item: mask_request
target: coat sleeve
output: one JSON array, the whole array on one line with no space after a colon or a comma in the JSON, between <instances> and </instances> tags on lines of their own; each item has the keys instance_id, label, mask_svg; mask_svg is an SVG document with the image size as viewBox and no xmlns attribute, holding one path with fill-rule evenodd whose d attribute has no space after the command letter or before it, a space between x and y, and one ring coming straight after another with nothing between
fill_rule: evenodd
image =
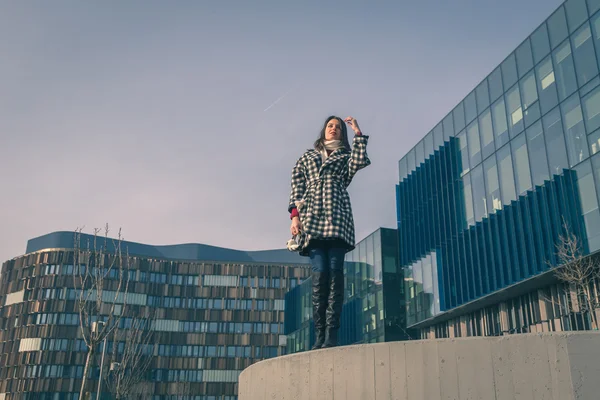
<instances>
[{"instance_id":1,"label":"coat sleeve","mask_svg":"<svg viewBox=\"0 0 600 400\"><path fill-rule=\"evenodd\" d=\"M300 201L303 197L306 189L306 178L304 164L302 163L302 159L299 159L294 167L292 171L291 182L291 190L289 203L287 211L291 213L294 208L296 208L296 201Z\"/></svg>"},{"instance_id":2,"label":"coat sleeve","mask_svg":"<svg viewBox=\"0 0 600 400\"><path fill-rule=\"evenodd\" d=\"M353 146L350 157L348 163L348 176L347 180L346 185L350 184L354 176L359 170L365 168L372 163L368 157L366 148L367 146L369 136L363 135L356 135L353 140Z\"/></svg>"}]
</instances>

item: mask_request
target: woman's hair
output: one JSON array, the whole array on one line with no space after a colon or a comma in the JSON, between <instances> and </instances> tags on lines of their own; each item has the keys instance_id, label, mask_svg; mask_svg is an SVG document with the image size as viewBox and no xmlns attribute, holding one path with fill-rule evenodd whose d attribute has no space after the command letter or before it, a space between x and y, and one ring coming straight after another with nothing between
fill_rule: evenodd
<instances>
[{"instance_id":1,"label":"woman's hair","mask_svg":"<svg viewBox=\"0 0 600 400\"><path fill-rule=\"evenodd\" d=\"M347 134L347 128L345 122L340 118L336 116L329 116L326 120L320 133L319 137L314 144L314 148L319 151L323 150L324 145L326 128L329 121L333 119L337 119L340 123L341 127L341 140L343 145L346 150L350 150L350 146Z\"/></svg>"}]
</instances>

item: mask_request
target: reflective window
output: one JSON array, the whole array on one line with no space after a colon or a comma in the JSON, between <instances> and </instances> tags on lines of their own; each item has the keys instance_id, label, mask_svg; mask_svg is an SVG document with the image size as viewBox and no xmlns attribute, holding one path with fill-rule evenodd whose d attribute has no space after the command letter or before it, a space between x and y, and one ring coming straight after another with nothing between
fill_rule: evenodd
<instances>
[{"instance_id":1,"label":"reflective window","mask_svg":"<svg viewBox=\"0 0 600 400\"><path fill-rule=\"evenodd\" d=\"M568 25L571 32L578 28L588 17L587 13L586 0L567 0L565 3L565 7Z\"/></svg>"},{"instance_id":2,"label":"reflective window","mask_svg":"<svg viewBox=\"0 0 600 400\"><path fill-rule=\"evenodd\" d=\"M546 153L546 149L541 120L539 121L526 130L527 144L530 159L531 171L534 186L540 186L544 184L544 181L549 179L548 164Z\"/></svg>"},{"instance_id":3,"label":"reflective window","mask_svg":"<svg viewBox=\"0 0 600 400\"><path fill-rule=\"evenodd\" d=\"M528 126L540 118L540 107L538 101L538 94L534 72L532 70L528 75L524 77L520 84L525 125Z\"/></svg>"},{"instance_id":4,"label":"reflective window","mask_svg":"<svg viewBox=\"0 0 600 400\"><path fill-rule=\"evenodd\" d=\"M492 119L490 110L488 109L480 116L479 121L479 126L481 137L482 155L484 159L486 158L494 152L494 137L492 125Z\"/></svg>"},{"instance_id":5,"label":"reflective window","mask_svg":"<svg viewBox=\"0 0 600 400\"><path fill-rule=\"evenodd\" d=\"M459 131L465 128L466 124L465 125L464 106L462 102L453 110L452 116L453 114L455 132Z\"/></svg>"},{"instance_id":6,"label":"reflective window","mask_svg":"<svg viewBox=\"0 0 600 400\"><path fill-rule=\"evenodd\" d=\"M531 36L531 41L534 63L536 64L540 61L546 56L550 53L550 47L546 23L544 22Z\"/></svg>"},{"instance_id":7,"label":"reflective window","mask_svg":"<svg viewBox=\"0 0 600 400\"><path fill-rule=\"evenodd\" d=\"M486 188L487 200L488 212L492 213L501 208L502 203L501 203L499 182L497 166L495 157L490 157L484 161L484 169Z\"/></svg>"},{"instance_id":8,"label":"reflective window","mask_svg":"<svg viewBox=\"0 0 600 400\"><path fill-rule=\"evenodd\" d=\"M593 133L589 135L588 134L588 138L590 149L590 151L592 155L597 153L600 152L600 130L598 130Z\"/></svg>"},{"instance_id":9,"label":"reflective window","mask_svg":"<svg viewBox=\"0 0 600 400\"><path fill-rule=\"evenodd\" d=\"M416 163L417 167L424 162L425 158L424 151L424 144L422 140L417 144L416 148L415 146L416 156Z\"/></svg>"},{"instance_id":10,"label":"reflective window","mask_svg":"<svg viewBox=\"0 0 600 400\"><path fill-rule=\"evenodd\" d=\"M506 114L505 104L504 99L500 99L491 107L492 113L493 124L493 128L495 135L496 148L499 148L509 141L508 124Z\"/></svg>"},{"instance_id":11,"label":"reflective window","mask_svg":"<svg viewBox=\"0 0 600 400\"><path fill-rule=\"evenodd\" d=\"M600 62L600 14L598 14L590 20L591 24L593 41L594 41L596 53L596 57L599 64Z\"/></svg>"},{"instance_id":12,"label":"reflective window","mask_svg":"<svg viewBox=\"0 0 600 400\"><path fill-rule=\"evenodd\" d=\"M548 161L551 175L559 175L563 173L563 169L569 168L563 132L562 121L559 108L557 107L545 116L542 118L548 154Z\"/></svg>"},{"instance_id":13,"label":"reflective window","mask_svg":"<svg viewBox=\"0 0 600 400\"><path fill-rule=\"evenodd\" d=\"M460 163L461 161L461 175L469 171L470 168L468 147L466 131L463 130L457 137L459 141L460 152L461 156Z\"/></svg>"},{"instance_id":14,"label":"reflective window","mask_svg":"<svg viewBox=\"0 0 600 400\"><path fill-rule=\"evenodd\" d=\"M589 154L586 135L580 103L579 96L575 94L564 102L561 106L563 125L566 140L570 166L573 166L587 158Z\"/></svg>"},{"instance_id":15,"label":"reflective window","mask_svg":"<svg viewBox=\"0 0 600 400\"><path fill-rule=\"evenodd\" d=\"M600 0L587 0L588 7L590 14L591 15L595 13L596 11L600 9Z\"/></svg>"},{"instance_id":16,"label":"reflective window","mask_svg":"<svg viewBox=\"0 0 600 400\"><path fill-rule=\"evenodd\" d=\"M511 201L516 200L516 194L515 185L510 147L509 145L505 146L497 152L498 167L499 173L502 198L502 204L506 205L511 203Z\"/></svg>"},{"instance_id":17,"label":"reflective window","mask_svg":"<svg viewBox=\"0 0 600 400\"><path fill-rule=\"evenodd\" d=\"M580 87L595 77L598 73L597 61L593 45L591 29L589 24L585 24L572 36L572 46L576 69L578 83Z\"/></svg>"},{"instance_id":18,"label":"reflective window","mask_svg":"<svg viewBox=\"0 0 600 400\"><path fill-rule=\"evenodd\" d=\"M489 75L488 79L490 99L492 102L499 98L504 92L500 66L498 67Z\"/></svg>"},{"instance_id":19,"label":"reflective window","mask_svg":"<svg viewBox=\"0 0 600 400\"><path fill-rule=\"evenodd\" d=\"M511 142L512 153L514 164L516 183L516 187L518 195L521 195L532 188L531 175L529 165L529 159L525 135L520 135Z\"/></svg>"},{"instance_id":20,"label":"reflective window","mask_svg":"<svg viewBox=\"0 0 600 400\"><path fill-rule=\"evenodd\" d=\"M453 126L453 118L452 113L450 113L444 118L443 123L443 128L444 140L448 141L450 137L454 137L455 136L455 132Z\"/></svg>"},{"instance_id":21,"label":"reflective window","mask_svg":"<svg viewBox=\"0 0 600 400\"><path fill-rule=\"evenodd\" d=\"M409 173L410 173L416 169L415 153L415 149L414 148L406 155L407 159L408 169Z\"/></svg>"},{"instance_id":22,"label":"reflective window","mask_svg":"<svg viewBox=\"0 0 600 400\"><path fill-rule=\"evenodd\" d=\"M568 33L566 21L565 14L563 7L560 7L547 21L551 45L553 49L554 48L559 45L562 41L568 37Z\"/></svg>"},{"instance_id":23,"label":"reflective window","mask_svg":"<svg viewBox=\"0 0 600 400\"><path fill-rule=\"evenodd\" d=\"M477 106L475 96L475 92L473 91L466 97L464 101L466 118L466 122L467 124L477 117Z\"/></svg>"},{"instance_id":24,"label":"reflective window","mask_svg":"<svg viewBox=\"0 0 600 400\"><path fill-rule=\"evenodd\" d=\"M471 181L470 174L467 174L462 177L465 209L466 222L468 226L475 225L475 220L473 206L473 202Z\"/></svg>"},{"instance_id":25,"label":"reflective window","mask_svg":"<svg viewBox=\"0 0 600 400\"><path fill-rule=\"evenodd\" d=\"M520 93L518 85L516 85L507 91L506 98L506 102L509 125L510 138L514 137L518 134L523 131L524 127L523 118L523 110L521 104Z\"/></svg>"},{"instance_id":26,"label":"reflective window","mask_svg":"<svg viewBox=\"0 0 600 400\"><path fill-rule=\"evenodd\" d=\"M429 158L433 153L434 149L433 140L433 131L432 131L425 137L424 142L424 151L425 159Z\"/></svg>"},{"instance_id":27,"label":"reflective window","mask_svg":"<svg viewBox=\"0 0 600 400\"><path fill-rule=\"evenodd\" d=\"M487 79L478 85L476 89L476 93L477 107L479 111L485 110L490 104L488 85Z\"/></svg>"},{"instance_id":28,"label":"reflective window","mask_svg":"<svg viewBox=\"0 0 600 400\"><path fill-rule=\"evenodd\" d=\"M600 88L597 88L582 99L583 109L587 131L590 132L600 128Z\"/></svg>"},{"instance_id":29,"label":"reflective window","mask_svg":"<svg viewBox=\"0 0 600 400\"><path fill-rule=\"evenodd\" d=\"M515 52L516 56L519 78L525 75L533 66L533 59L530 41L528 37L520 46L519 46Z\"/></svg>"},{"instance_id":30,"label":"reflective window","mask_svg":"<svg viewBox=\"0 0 600 400\"><path fill-rule=\"evenodd\" d=\"M551 58L549 56L537 66L536 70L538 85L540 104L542 114L544 114L553 108L558 104L558 95L556 85L554 72Z\"/></svg>"},{"instance_id":31,"label":"reflective window","mask_svg":"<svg viewBox=\"0 0 600 400\"><path fill-rule=\"evenodd\" d=\"M475 220L477 222L481 221L487 214L487 206L485 188L482 165L480 165L472 170L471 175L472 186L474 206Z\"/></svg>"},{"instance_id":32,"label":"reflective window","mask_svg":"<svg viewBox=\"0 0 600 400\"><path fill-rule=\"evenodd\" d=\"M568 41L567 41L553 52L553 56L555 68L556 68L555 73L560 101L565 99L577 89L574 64L571 52L571 47Z\"/></svg>"},{"instance_id":33,"label":"reflective window","mask_svg":"<svg viewBox=\"0 0 600 400\"><path fill-rule=\"evenodd\" d=\"M596 195L596 189L590 161L589 160L574 168L577 174L578 195L581 207L582 216L585 224L586 233L591 252L600 248L600 214L598 208L598 201Z\"/></svg>"},{"instance_id":34,"label":"reflective window","mask_svg":"<svg viewBox=\"0 0 600 400\"><path fill-rule=\"evenodd\" d=\"M517 82L518 78L515 59L515 55L511 54L501 65L503 83L505 87L509 87L513 85Z\"/></svg>"},{"instance_id":35,"label":"reflective window","mask_svg":"<svg viewBox=\"0 0 600 400\"><path fill-rule=\"evenodd\" d=\"M443 145L444 141L444 138L442 125L441 121L434 129L434 150L436 150Z\"/></svg>"},{"instance_id":36,"label":"reflective window","mask_svg":"<svg viewBox=\"0 0 600 400\"><path fill-rule=\"evenodd\" d=\"M468 142L470 161L470 165L474 166L481 162L482 159L481 154L481 148L479 135L479 131L477 121L474 121L467 129Z\"/></svg>"},{"instance_id":37,"label":"reflective window","mask_svg":"<svg viewBox=\"0 0 600 400\"><path fill-rule=\"evenodd\" d=\"M407 161L406 157L405 157L401 159L399 163L399 176L400 180L404 179L408 173L407 166Z\"/></svg>"}]
</instances>

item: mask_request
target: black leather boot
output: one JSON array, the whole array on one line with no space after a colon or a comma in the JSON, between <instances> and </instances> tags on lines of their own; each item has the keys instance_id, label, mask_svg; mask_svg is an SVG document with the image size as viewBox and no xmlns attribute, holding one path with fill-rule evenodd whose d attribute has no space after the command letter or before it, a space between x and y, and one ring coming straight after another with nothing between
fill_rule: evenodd
<instances>
[{"instance_id":1,"label":"black leather boot","mask_svg":"<svg viewBox=\"0 0 600 400\"><path fill-rule=\"evenodd\" d=\"M340 326L340 322L344 297L344 277L343 270L332 270L330 274L330 282L329 299L326 314L326 334L323 348L334 347L338 345L338 331Z\"/></svg>"},{"instance_id":2,"label":"black leather boot","mask_svg":"<svg viewBox=\"0 0 600 400\"><path fill-rule=\"evenodd\" d=\"M329 272L312 272L312 293L313 319L315 328L316 340L312 350L321 349L325 340L326 320L326 311L328 303L329 287Z\"/></svg>"}]
</instances>

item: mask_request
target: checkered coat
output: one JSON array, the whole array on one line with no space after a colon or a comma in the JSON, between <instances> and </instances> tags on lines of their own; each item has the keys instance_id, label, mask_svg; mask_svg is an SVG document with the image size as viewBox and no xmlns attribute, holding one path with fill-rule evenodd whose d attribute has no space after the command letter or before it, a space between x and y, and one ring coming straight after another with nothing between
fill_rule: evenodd
<instances>
[{"instance_id":1,"label":"checkered coat","mask_svg":"<svg viewBox=\"0 0 600 400\"><path fill-rule=\"evenodd\" d=\"M297 162L292 172L290 201L288 208L289 213L294 207L298 208L303 233L302 248L299 255L308 256L306 249L312 239L341 239L346 243L349 251L355 248L355 232L353 216L349 195L347 189L356 173L370 164L366 149L369 136L356 135L353 140L352 152L345 149L336 149L323 163L320 152L314 149L306 151Z\"/></svg>"}]
</instances>

